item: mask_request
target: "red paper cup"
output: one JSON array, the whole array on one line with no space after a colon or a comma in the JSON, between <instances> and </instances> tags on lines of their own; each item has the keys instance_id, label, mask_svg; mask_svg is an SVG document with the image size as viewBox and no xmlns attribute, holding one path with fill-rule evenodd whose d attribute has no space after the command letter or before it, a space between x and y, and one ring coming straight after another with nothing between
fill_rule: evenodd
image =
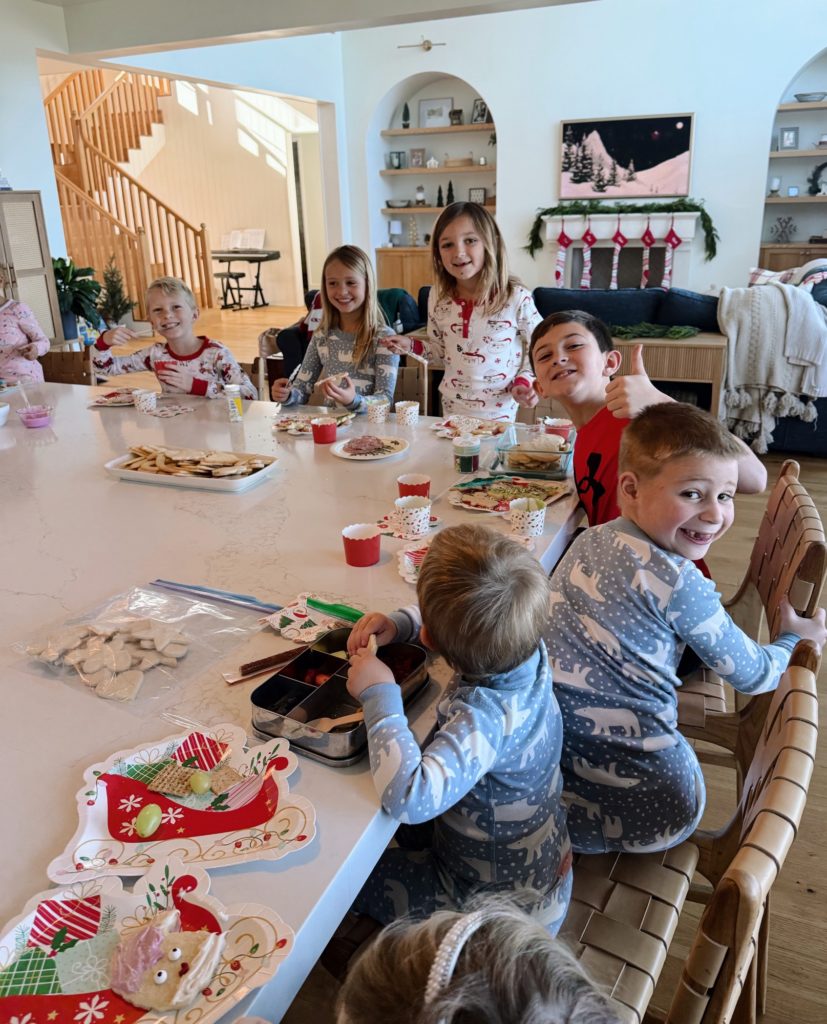
<instances>
[{"instance_id":1,"label":"red paper cup","mask_svg":"<svg viewBox=\"0 0 827 1024\"><path fill-rule=\"evenodd\" d=\"M156 374L163 371L168 370L174 366L174 362L170 361L155 361L154 367Z\"/></svg>"},{"instance_id":2,"label":"red paper cup","mask_svg":"<svg viewBox=\"0 0 827 1024\"><path fill-rule=\"evenodd\" d=\"M329 444L335 442L337 433L337 423L335 419L328 417L311 418L311 425L314 442L318 444Z\"/></svg>"},{"instance_id":3,"label":"red paper cup","mask_svg":"<svg viewBox=\"0 0 827 1024\"><path fill-rule=\"evenodd\" d=\"M366 567L376 564L379 560L381 530L374 524L363 524L351 524L342 530L345 558L347 564L357 567Z\"/></svg>"},{"instance_id":4,"label":"red paper cup","mask_svg":"<svg viewBox=\"0 0 827 1024\"><path fill-rule=\"evenodd\" d=\"M423 474L405 474L397 477L398 491L399 497L412 496L430 497L430 477Z\"/></svg>"},{"instance_id":5,"label":"red paper cup","mask_svg":"<svg viewBox=\"0 0 827 1024\"><path fill-rule=\"evenodd\" d=\"M544 422L545 430L545 434L553 434L561 437L567 441L573 428L573 424L570 420L562 419L546 418Z\"/></svg>"}]
</instances>

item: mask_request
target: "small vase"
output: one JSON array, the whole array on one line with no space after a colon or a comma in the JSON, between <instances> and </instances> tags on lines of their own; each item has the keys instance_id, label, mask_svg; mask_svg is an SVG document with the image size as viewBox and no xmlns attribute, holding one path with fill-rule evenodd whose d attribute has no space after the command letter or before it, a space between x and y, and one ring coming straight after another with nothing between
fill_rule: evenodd
<instances>
[{"instance_id":1,"label":"small vase","mask_svg":"<svg viewBox=\"0 0 827 1024\"><path fill-rule=\"evenodd\" d=\"M76 315L70 312L61 312L63 334L66 341L75 341L78 337L78 327Z\"/></svg>"}]
</instances>

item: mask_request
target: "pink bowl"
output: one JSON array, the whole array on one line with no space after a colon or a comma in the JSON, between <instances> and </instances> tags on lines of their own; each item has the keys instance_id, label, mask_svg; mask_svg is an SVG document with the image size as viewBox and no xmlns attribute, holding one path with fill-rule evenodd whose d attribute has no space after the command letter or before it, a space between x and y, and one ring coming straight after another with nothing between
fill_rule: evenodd
<instances>
[{"instance_id":1,"label":"pink bowl","mask_svg":"<svg viewBox=\"0 0 827 1024\"><path fill-rule=\"evenodd\" d=\"M17 410L18 416L27 428L38 428L50 425L52 421L52 417L53 407L46 405L39 405L26 407Z\"/></svg>"}]
</instances>

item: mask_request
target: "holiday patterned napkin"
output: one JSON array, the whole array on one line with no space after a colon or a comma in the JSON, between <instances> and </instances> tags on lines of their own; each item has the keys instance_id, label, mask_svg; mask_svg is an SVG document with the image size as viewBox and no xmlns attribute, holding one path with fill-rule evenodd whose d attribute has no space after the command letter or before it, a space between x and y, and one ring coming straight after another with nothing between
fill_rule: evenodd
<instances>
[{"instance_id":1,"label":"holiday patterned napkin","mask_svg":"<svg viewBox=\"0 0 827 1024\"><path fill-rule=\"evenodd\" d=\"M343 624L337 620L325 616L319 611L307 608L306 599L312 597L327 601L328 599L312 592L303 592L280 610L262 620L287 639L299 643L313 643L323 635Z\"/></svg>"}]
</instances>

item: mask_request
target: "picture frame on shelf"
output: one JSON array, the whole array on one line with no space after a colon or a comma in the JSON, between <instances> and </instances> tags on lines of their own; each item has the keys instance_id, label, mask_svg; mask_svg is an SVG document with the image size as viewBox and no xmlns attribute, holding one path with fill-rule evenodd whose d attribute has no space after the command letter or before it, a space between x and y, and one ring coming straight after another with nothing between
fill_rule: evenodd
<instances>
[{"instance_id":1,"label":"picture frame on shelf","mask_svg":"<svg viewBox=\"0 0 827 1024\"><path fill-rule=\"evenodd\" d=\"M799 186L792 185L787 187L787 196L793 198L799 196Z\"/></svg>"},{"instance_id":2,"label":"picture frame on shelf","mask_svg":"<svg viewBox=\"0 0 827 1024\"><path fill-rule=\"evenodd\" d=\"M687 197L689 193L694 114L688 113L561 121L559 199L620 199L666 197Z\"/></svg>"},{"instance_id":3,"label":"picture frame on shelf","mask_svg":"<svg viewBox=\"0 0 827 1024\"><path fill-rule=\"evenodd\" d=\"M425 148L412 148L409 152L409 166L412 168L421 168L425 166Z\"/></svg>"},{"instance_id":4,"label":"picture frame on shelf","mask_svg":"<svg viewBox=\"0 0 827 1024\"><path fill-rule=\"evenodd\" d=\"M471 124L485 124L489 123L489 116L487 104L479 97L474 100L472 109L471 120Z\"/></svg>"},{"instance_id":5,"label":"picture frame on shelf","mask_svg":"<svg viewBox=\"0 0 827 1024\"><path fill-rule=\"evenodd\" d=\"M470 187L468 195L468 201L474 203L481 205L485 205L486 197L486 187Z\"/></svg>"},{"instance_id":6,"label":"picture frame on shelf","mask_svg":"<svg viewBox=\"0 0 827 1024\"><path fill-rule=\"evenodd\" d=\"M404 151L391 151L389 154L389 169L396 170L406 169L407 165L407 153Z\"/></svg>"},{"instance_id":7,"label":"picture frame on shelf","mask_svg":"<svg viewBox=\"0 0 827 1024\"><path fill-rule=\"evenodd\" d=\"M799 147L799 127L789 127L781 128L779 134L779 150L797 150Z\"/></svg>"},{"instance_id":8,"label":"picture frame on shelf","mask_svg":"<svg viewBox=\"0 0 827 1024\"><path fill-rule=\"evenodd\" d=\"M430 98L419 100L419 128L449 127L451 123L450 118L450 111L455 108L453 98Z\"/></svg>"},{"instance_id":9,"label":"picture frame on shelf","mask_svg":"<svg viewBox=\"0 0 827 1024\"><path fill-rule=\"evenodd\" d=\"M451 126L462 126L464 123L464 113L462 109L452 109L449 113L450 122Z\"/></svg>"}]
</instances>

